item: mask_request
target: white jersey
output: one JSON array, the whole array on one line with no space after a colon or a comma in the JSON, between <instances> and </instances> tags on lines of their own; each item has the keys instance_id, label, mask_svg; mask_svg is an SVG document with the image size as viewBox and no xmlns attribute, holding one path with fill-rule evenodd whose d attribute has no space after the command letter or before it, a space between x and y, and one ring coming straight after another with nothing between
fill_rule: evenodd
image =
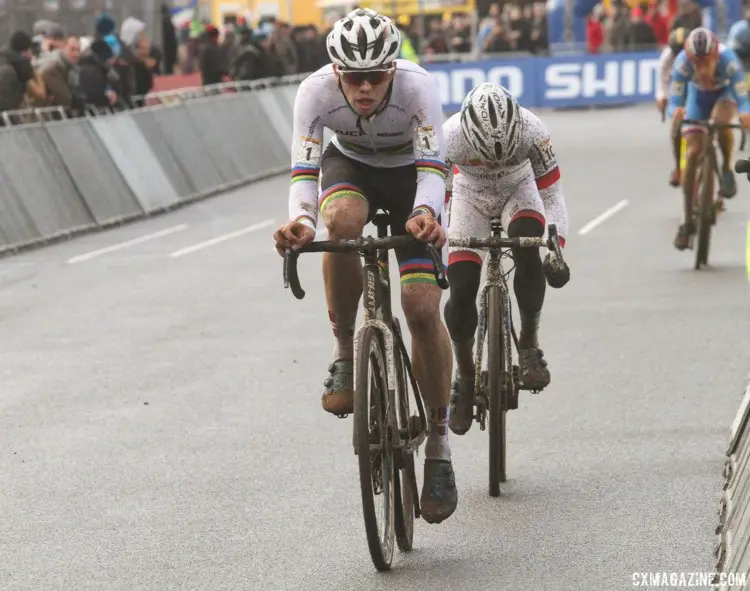
<instances>
[{"instance_id":1,"label":"white jersey","mask_svg":"<svg viewBox=\"0 0 750 591\"><path fill-rule=\"evenodd\" d=\"M674 64L675 57L668 45L663 50L659 58L659 79L656 94L656 99L658 100L669 97L669 87L671 82L672 72L672 68Z\"/></svg>"},{"instance_id":2,"label":"white jersey","mask_svg":"<svg viewBox=\"0 0 750 591\"><path fill-rule=\"evenodd\" d=\"M496 210L499 200L509 203L515 198L520 203L512 203L511 209L524 209L522 201L528 201L526 209L535 210L540 197L543 208L539 213L545 216L547 223L556 225L559 236L565 241L568 228L568 216L561 184L558 163L552 147L549 132L541 120L525 108L521 107L522 136L515 152L510 158L501 161L485 162L466 140L461 129L459 112L449 118L443 126L446 144L448 173L448 191L453 189L454 164L457 169L458 175L456 182L460 179L463 190L470 200L472 192L477 198L485 199L489 202L476 210L488 212ZM533 178L530 185L522 183L531 194L527 195L517 189L523 178ZM451 205L450 226L454 225L455 213ZM494 199L496 204L488 203Z\"/></svg>"},{"instance_id":3,"label":"white jersey","mask_svg":"<svg viewBox=\"0 0 750 591\"><path fill-rule=\"evenodd\" d=\"M345 156L373 167L385 169L415 164L417 172L417 189L413 207L428 208L436 217L442 212L445 192L445 151L442 126L443 114L439 90L434 78L420 66L407 60L397 59L391 90L376 114L368 118L358 116L347 103L331 64L324 66L303 81L295 97L291 154L292 176L289 198L289 218L315 228L318 211L318 180L324 127L334 132L332 142Z\"/></svg>"}]
</instances>

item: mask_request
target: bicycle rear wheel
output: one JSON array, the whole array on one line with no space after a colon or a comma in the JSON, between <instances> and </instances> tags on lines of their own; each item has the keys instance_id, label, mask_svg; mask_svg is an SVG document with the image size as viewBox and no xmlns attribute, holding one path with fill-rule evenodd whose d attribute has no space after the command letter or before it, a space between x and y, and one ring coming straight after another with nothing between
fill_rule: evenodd
<instances>
[{"instance_id":1,"label":"bicycle rear wheel","mask_svg":"<svg viewBox=\"0 0 750 591\"><path fill-rule=\"evenodd\" d=\"M356 385L354 395L354 423L356 434L362 503L367 541L373 563L379 571L390 570L393 555L395 532L394 456L391 441L393 426L389 424L387 410L388 406L387 372L381 336L373 327L367 326L362 329L357 348ZM380 500L383 514L377 516L375 504L376 498Z\"/></svg>"},{"instance_id":2,"label":"bicycle rear wheel","mask_svg":"<svg viewBox=\"0 0 750 591\"><path fill-rule=\"evenodd\" d=\"M395 529L397 545L401 551L410 551L413 546L414 520L415 516L414 498L411 479L415 471L414 453L401 452L401 461L394 472L395 478L394 486L395 494ZM409 379L403 355L396 347L396 365L397 381L396 388L398 423L399 431L405 434L402 440L405 445L410 440L410 422ZM398 323L398 319L394 319L394 323Z\"/></svg>"},{"instance_id":3,"label":"bicycle rear wheel","mask_svg":"<svg viewBox=\"0 0 750 591\"><path fill-rule=\"evenodd\" d=\"M499 483L506 481L506 452L507 448L506 433L506 409L503 403L505 397L506 379L509 364L505 358L503 331L503 319L504 309L501 290L495 286L490 286L486 293L487 327L488 380L489 418L489 495L496 498L500 494Z\"/></svg>"},{"instance_id":4,"label":"bicycle rear wheel","mask_svg":"<svg viewBox=\"0 0 750 591\"><path fill-rule=\"evenodd\" d=\"M709 156L701 166L700 173L697 184L699 191L698 209L696 218L697 224L696 232L697 236L697 245L696 249L694 269L698 269L703 265L707 264L711 235L711 229L713 218L715 215L713 197L713 182L712 184L713 174L712 160Z\"/></svg>"}]
</instances>

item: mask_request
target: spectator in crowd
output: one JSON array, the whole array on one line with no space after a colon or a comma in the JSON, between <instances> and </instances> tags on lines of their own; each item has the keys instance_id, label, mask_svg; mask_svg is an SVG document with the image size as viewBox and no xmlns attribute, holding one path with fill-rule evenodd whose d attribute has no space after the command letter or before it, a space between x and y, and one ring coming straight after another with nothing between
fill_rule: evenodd
<instances>
[{"instance_id":1,"label":"spectator in crowd","mask_svg":"<svg viewBox=\"0 0 750 591\"><path fill-rule=\"evenodd\" d=\"M657 47L663 47L667 45L669 40L671 16L668 4L663 0L658 0L649 7L645 20L652 27L656 40Z\"/></svg>"},{"instance_id":2,"label":"spectator in crowd","mask_svg":"<svg viewBox=\"0 0 750 591\"><path fill-rule=\"evenodd\" d=\"M489 5L488 15L480 22L476 39L477 47L482 48L486 46L486 41L495 28L496 22L501 16L501 12L500 5L496 2Z\"/></svg>"},{"instance_id":3,"label":"spectator in crowd","mask_svg":"<svg viewBox=\"0 0 750 591\"><path fill-rule=\"evenodd\" d=\"M237 47L234 51L229 54L231 56L230 65L230 75L233 80L240 81L250 81L259 79L263 77L268 68L263 52L252 41L252 31L248 26L243 26L238 32L235 42Z\"/></svg>"},{"instance_id":4,"label":"spectator in crowd","mask_svg":"<svg viewBox=\"0 0 750 591\"><path fill-rule=\"evenodd\" d=\"M448 50L452 53L468 53L472 51L471 36L471 20L467 14L458 13L453 15L448 28L449 42L450 46Z\"/></svg>"},{"instance_id":5,"label":"spectator in crowd","mask_svg":"<svg viewBox=\"0 0 750 591\"><path fill-rule=\"evenodd\" d=\"M174 25L172 21L170 9L167 4L161 4L162 41L163 65L162 69L164 75L172 75L178 60L178 46L177 33Z\"/></svg>"},{"instance_id":6,"label":"spectator in crowd","mask_svg":"<svg viewBox=\"0 0 750 591\"><path fill-rule=\"evenodd\" d=\"M207 25L200 49L199 56L199 66L203 85L211 85L220 83L224 81L228 78L228 64L225 62L223 53L219 45L219 31L214 25Z\"/></svg>"},{"instance_id":7,"label":"spectator in crowd","mask_svg":"<svg viewBox=\"0 0 750 591\"><path fill-rule=\"evenodd\" d=\"M614 0L612 4L612 13L605 27L606 36L609 42L609 45L613 51L618 52L627 51L630 37L630 10L627 4L622 0Z\"/></svg>"},{"instance_id":8,"label":"spectator in crowd","mask_svg":"<svg viewBox=\"0 0 750 591\"><path fill-rule=\"evenodd\" d=\"M79 91L85 103L100 108L107 108L115 106L119 100L113 87L117 84L117 76L112 67L114 60L114 54L109 44L102 40L97 40L92 42L88 50L82 56L79 62Z\"/></svg>"},{"instance_id":9,"label":"spectator in crowd","mask_svg":"<svg viewBox=\"0 0 750 591\"><path fill-rule=\"evenodd\" d=\"M95 38L105 41L111 48L114 56L113 69L117 76L115 92L118 96L118 106L122 108L133 108L132 98L135 84L134 75L134 67L135 57L132 51L116 32L117 24L105 11L97 16L95 24L96 32ZM124 31L127 37L131 31L129 22Z\"/></svg>"},{"instance_id":10,"label":"spectator in crowd","mask_svg":"<svg viewBox=\"0 0 750 591\"><path fill-rule=\"evenodd\" d=\"M508 38L514 51L530 52L532 48L531 43L531 24L529 20L525 18L519 5L509 5L508 16L508 27L509 25Z\"/></svg>"},{"instance_id":11,"label":"spectator in crowd","mask_svg":"<svg viewBox=\"0 0 750 591\"><path fill-rule=\"evenodd\" d=\"M44 100L46 93L43 81L39 75L35 73L32 63L33 54L32 49L33 41L30 35L22 31L15 31L11 36L7 46L0 50L0 111L11 111L25 108L27 99L33 101Z\"/></svg>"},{"instance_id":12,"label":"spectator in crowd","mask_svg":"<svg viewBox=\"0 0 750 591\"><path fill-rule=\"evenodd\" d=\"M429 33L426 48L426 53L437 54L445 54L450 52L447 36L445 31L440 21L433 19L429 21Z\"/></svg>"},{"instance_id":13,"label":"spectator in crowd","mask_svg":"<svg viewBox=\"0 0 750 591\"><path fill-rule=\"evenodd\" d=\"M545 3L541 2L535 2L532 6L532 13L530 21L530 51L535 54L547 54L549 51L549 38L547 12Z\"/></svg>"},{"instance_id":14,"label":"spectator in crowd","mask_svg":"<svg viewBox=\"0 0 750 591\"><path fill-rule=\"evenodd\" d=\"M135 41L133 48L135 58L133 66L134 68L134 95L143 96L151 92L154 86L154 76L159 73L159 60L160 56L157 48L153 46L150 40L145 33L140 33Z\"/></svg>"},{"instance_id":15,"label":"spectator in crowd","mask_svg":"<svg viewBox=\"0 0 750 591\"><path fill-rule=\"evenodd\" d=\"M310 25L305 27L296 27L292 29L291 36L297 48L297 52L299 60L299 71L304 72L311 72L316 70L329 61L324 42L324 37L318 33L317 27Z\"/></svg>"},{"instance_id":16,"label":"spectator in crowd","mask_svg":"<svg viewBox=\"0 0 750 591\"><path fill-rule=\"evenodd\" d=\"M679 27L684 27L690 30L700 27L703 19L701 6L696 2L692 0L680 0L678 12L672 22L671 31Z\"/></svg>"},{"instance_id":17,"label":"spectator in crowd","mask_svg":"<svg viewBox=\"0 0 750 591\"><path fill-rule=\"evenodd\" d=\"M605 42L605 28L604 24L605 18L605 10L602 4L598 4L593 9L587 20L587 49L589 53L598 54Z\"/></svg>"},{"instance_id":18,"label":"spectator in crowd","mask_svg":"<svg viewBox=\"0 0 750 591\"><path fill-rule=\"evenodd\" d=\"M78 37L72 36L67 39L66 43L58 52L55 57L51 57L38 66L38 71L44 82L46 90L46 96L44 101L39 101L35 104L41 106L60 106L75 113L82 113L84 108L83 98L78 94L79 80L79 72L78 65L81 53L80 48L80 41Z\"/></svg>"},{"instance_id":19,"label":"spectator in crowd","mask_svg":"<svg viewBox=\"0 0 750 591\"><path fill-rule=\"evenodd\" d=\"M64 31L59 24L46 20L36 21L33 30L35 43L38 45L39 49L36 62L37 67L43 65L46 61L59 59L60 52L67 42Z\"/></svg>"},{"instance_id":20,"label":"spectator in crowd","mask_svg":"<svg viewBox=\"0 0 750 591\"><path fill-rule=\"evenodd\" d=\"M496 18L493 29L486 38L484 44L483 51L487 53L498 53L509 52L513 50L513 46L502 18Z\"/></svg>"},{"instance_id":21,"label":"spectator in crowd","mask_svg":"<svg viewBox=\"0 0 750 591\"><path fill-rule=\"evenodd\" d=\"M639 5L631 10L630 15L630 25L627 32L626 49L630 51L645 51L657 48L656 37L650 24L645 21L642 8Z\"/></svg>"},{"instance_id":22,"label":"spectator in crowd","mask_svg":"<svg viewBox=\"0 0 750 591\"><path fill-rule=\"evenodd\" d=\"M284 74L289 75L299 73L299 57L297 49L292 39L290 26L287 23L279 22L272 36L274 49L282 65Z\"/></svg>"}]
</instances>

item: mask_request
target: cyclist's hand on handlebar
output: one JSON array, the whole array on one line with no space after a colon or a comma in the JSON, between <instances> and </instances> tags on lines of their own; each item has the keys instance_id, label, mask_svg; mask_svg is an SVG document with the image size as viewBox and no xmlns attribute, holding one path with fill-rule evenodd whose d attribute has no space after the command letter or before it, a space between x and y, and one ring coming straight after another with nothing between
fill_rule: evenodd
<instances>
[{"instance_id":1,"label":"cyclist's hand on handlebar","mask_svg":"<svg viewBox=\"0 0 750 591\"><path fill-rule=\"evenodd\" d=\"M567 284L570 278L570 270L566 262L562 261L562 264L558 261L554 266L550 258L550 253L548 253L543 262L543 269L549 285L554 288L560 288Z\"/></svg>"},{"instance_id":2,"label":"cyclist's hand on handlebar","mask_svg":"<svg viewBox=\"0 0 750 591\"><path fill-rule=\"evenodd\" d=\"M738 116L741 124L743 128L748 129L750 129L750 114L746 113L743 113Z\"/></svg>"},{"instance_id":3,"label":"cyclist's hand on handlebar","mask_svg":"<svg viewBox=\"0 0 750 591\"><path fill-rule=\"evenodd\" d=\"M430 243L437 248L441 248L446 243L446 235L441 225L438 220L428 213L424 213L407 220L406 225L406 230L419 240Z\"/></svg>"},{"instance_id":4,"label":"cyclist's hand on handlebar","mask_svg":"<svg viewBox=\"0 0 750 591\"><path fill-rule=\"evenodd\" d=\"M286 249L296 250L312 242L315 237L315 230L306 225L299 222L291 221L282 226L274 233L275 247L280 256L284 256Z\"/></svg>"}]
</instances>

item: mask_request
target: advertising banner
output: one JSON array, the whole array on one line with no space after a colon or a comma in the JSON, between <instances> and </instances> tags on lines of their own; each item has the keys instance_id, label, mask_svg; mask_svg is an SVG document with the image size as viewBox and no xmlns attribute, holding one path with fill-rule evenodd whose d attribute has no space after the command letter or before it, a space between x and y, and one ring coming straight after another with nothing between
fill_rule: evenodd
<instances>
[{"instance_id":1,"label":"advertising banner","mask_svg":"<svg viewBox=\"0 0 750 591\"><path fill-rule=\"evenodd\" d=\"M658 76L658 51L601 55L579 55L546 58L538 57L517 58L512 60L493 60L463 63L422 64L437 80L444 109L448 112L454 112L458 110L463 99L471 88L485 81L504 85L524 106L557 108L625 104L643 102L654 100Z\"/></svg>"}]
</instances>

